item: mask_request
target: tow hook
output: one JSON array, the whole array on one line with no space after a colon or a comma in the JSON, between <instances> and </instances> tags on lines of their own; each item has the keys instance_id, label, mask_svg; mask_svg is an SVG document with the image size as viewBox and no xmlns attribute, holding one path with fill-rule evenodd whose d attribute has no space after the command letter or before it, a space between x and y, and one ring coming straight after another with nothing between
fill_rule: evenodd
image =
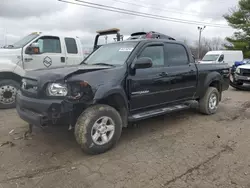
<instances>
[{"instance_id":1,"label":"tow hook","mask_svg":"<svg viewBox=\"0 0 250 188\"><path fill-rule=\"evenodd\" d=\"M58 118L60 118L60 113L56 112L57 110L54 108L52 108L52 115L51 116L53 125L54 124L56 124Z\"/></svg>"}]
</instances>

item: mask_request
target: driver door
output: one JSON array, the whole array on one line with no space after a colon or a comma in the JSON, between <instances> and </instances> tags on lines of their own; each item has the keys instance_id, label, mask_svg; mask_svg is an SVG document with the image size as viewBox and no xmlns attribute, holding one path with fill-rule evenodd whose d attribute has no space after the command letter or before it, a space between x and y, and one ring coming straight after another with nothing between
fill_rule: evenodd
<instances>
[{"instance_id":1,"label":"driver door","mask_svg":"<svg viewBox=\"0 0 250 188\"><path fill-rule=\"evenodd\" d=\"M24 50L23 59L23 65L25 70L26 70L46 69L65 66L66 63L65 58L65 52L63 47L62 49L62 45L59 37L47 36L43 36L41 37L32 43L38 43L40 52L39 54L34 54L30 55L25 52L27 50Z\"/></svg>"}]
</instances>

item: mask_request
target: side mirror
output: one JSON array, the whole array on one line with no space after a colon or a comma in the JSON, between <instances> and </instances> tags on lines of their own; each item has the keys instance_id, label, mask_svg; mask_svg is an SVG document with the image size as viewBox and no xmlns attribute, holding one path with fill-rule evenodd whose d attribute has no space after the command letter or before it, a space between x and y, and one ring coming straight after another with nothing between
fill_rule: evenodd
<instances>
[{"instance_id":1,"label":"side mirror","mask_svg":"<svg viewBox=\"0 0 250 188\"><path fill-rule=\"evenodd\" d=\"M152 59L147 57L143 57L138 59L137 59L135 63L134 64L133 68L136 69L141 69L153 67L152 66L153 62L152 64Z\"/></svg>"},{"instance_id":2,"label":"side mirror","mask_svg":"<svg viewBox=\"0 0 250 188\"><path fill-rule=\"evenodd\" d=\"M25 53L28 54L32 55L33 54L40 54L39 44L37 43L32 43L31 45L26 48Z\"/></svg>"}]
</instances>

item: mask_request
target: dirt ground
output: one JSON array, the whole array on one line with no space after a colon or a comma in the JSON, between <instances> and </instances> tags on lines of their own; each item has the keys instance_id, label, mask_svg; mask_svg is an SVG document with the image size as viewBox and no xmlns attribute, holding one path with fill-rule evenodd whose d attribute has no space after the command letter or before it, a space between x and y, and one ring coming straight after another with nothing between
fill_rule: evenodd
<instances>
[{"instance_id":1,"label":"dirt ground","mask_svg":"<svg viewBox=\"0 0 250 188\"><path fill-rule=\"evenodd\" d=\"M32 136L26 140L21 138L28 127L26 123L19 119L14 110L0 111L0 188L40 188L67 188L71 187L92 188L118 188L122 187L131 188L143 187L148 188L168 187L175 188L213 188L237 188L250 187L250 93L238 91L230 88L224 95L217 114L210 116L202 115L193 110L184 111L143 121L136 126L124 129L120 140L116 147L110 151L101 155L91 156L84 154L79 148L74 139L72 132L56 128L45 129L35 128Z\"/></svg>"}]
</instances>

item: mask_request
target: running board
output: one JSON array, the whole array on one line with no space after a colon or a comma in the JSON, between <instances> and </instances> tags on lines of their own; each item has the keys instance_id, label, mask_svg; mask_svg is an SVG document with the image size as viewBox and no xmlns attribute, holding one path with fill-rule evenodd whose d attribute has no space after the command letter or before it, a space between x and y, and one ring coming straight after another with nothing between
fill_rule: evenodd
<instances>
[{"instance_id":1,"label":"running board","mask_svg":"<svg viewBox=\"0 0 250 188\"><path fill-rule=\"evenodd\" d=\"M136 114L129 116L128 120L131 121L135 121L144 119L149 118L160 115L162 115L176 111L185 110L183 109L188 109L191 107L188 105L183 104L179 105L173 106L161 108L156 110L153 110L149 111Z\"/></svg>"}]
</instances>

